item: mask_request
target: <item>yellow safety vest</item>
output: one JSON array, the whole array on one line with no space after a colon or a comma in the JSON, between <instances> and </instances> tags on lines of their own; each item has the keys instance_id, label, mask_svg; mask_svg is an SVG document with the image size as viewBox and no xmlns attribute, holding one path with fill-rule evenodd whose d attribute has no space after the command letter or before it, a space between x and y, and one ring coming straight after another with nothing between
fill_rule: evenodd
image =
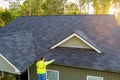
<instances>
[{"instance_id":1,"label":"yellow safety vest","mask_svg":"<svg viewBox=\"0 0 120 80\"><path fill-rule=\"evenodd\" d=\"M37 69L37 74L45 74L46 72L46 66L44 61L39 61L36 63Z\"/></svg>"}]
</instances>

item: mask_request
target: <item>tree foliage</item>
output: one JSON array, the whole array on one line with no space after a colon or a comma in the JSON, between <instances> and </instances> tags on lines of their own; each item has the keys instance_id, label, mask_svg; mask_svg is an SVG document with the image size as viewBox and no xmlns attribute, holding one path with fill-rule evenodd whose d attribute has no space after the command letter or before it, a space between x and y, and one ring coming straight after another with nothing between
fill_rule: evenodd
<instances>
[{"instance_id":1,"label":"tree foliage","mask_svg":"<svg viewBox=\"0 0 120 80\"><path fill-rule=\"evenodd\" d=\"M65 6L65 10L66 9L64 14L70 14L68 15L76 14L80 14L80 9L78 5L74 3L71 2L69 3Z\"/></svg>"},{"instance_id":2,"label":"tree foliage","mask_svg":"<svg viewBox=\"0 0 120 80\"><path fill-rule=\"evenodd\" d=\"M19 16L21 16L21 7L20 9L21 5L20 5L16 2L17 3L13 3L10 7L12 8L8 9L4 9L0 8L0 27L2 27L6 24L10 22L12 20Z\"/></svg>"},{"instance_id":3,"label":"tree foliage","mask_svg":"<svg viewBox=\"0 0 120 80\"><path fill-rule=\"evenodd\" d=\"M39 0L26 0L21 7L22 11L22 15L26 16L29 15L29 16L33 15L37 15L38 13L38 6Z\"/></svg>"},{"instance_id":4,"label":"tree foliage","mask_svg":"<svg viewBox=\"0 0 120 80\"><path fill-rule=\"evenodd\" d=\"M6 24L10 21L12 20L12 16L11 13L6 10L2 12L0 12L0 27L4 26Z\"/></svg>"},{"instance_id":5,"label":"tree foliage","mask_svg":"<svg viewBox=\"0 0 120 80\"><path fill-rule=\"evenodd\" d=\"M26 0L22 6L23 15L59 15L63 14L63 4L64 6L63 0Z\"/></svg>"},{"instance_id":6,"label":"tree foliage","mask_svg":"<svg viewBox=\"0 0 120 80\"><path fill-rule=\"evenodd\" d=\"M95 12L93 13L98 14L109 14L109 10L111 6L115 3L116 3L115 0L91 0L93 3L93 7Z\"/></svg>"},{"instance_id":7,"label":"tree foliage","mask_svg":"<svg viewBox=\"0 0 120 80\"><path fill-rule=\"evenodd\" d=\"M22 12L21 6L19 2L13 2L15 3L11 3L11 5L10 9L7 10L12 14L12 19L16 19L15 18L22 15L21 10Z\"/></svg>"},{"instance_id":8,"label":"tree foliage","mask_svg":"<svg viewBox=\"0 0 120 80\"><path fill-rule=\"evenodd\" d=\"M4 9L0 8L0 27L4 26L5 24L5 23L2 19L2 14L4 11Z\"/></svg>"},{"instance_id":9,"label":"tree foliage","mask_svg":"<svg viewBox=\"0 0 120 80\"><path fill-rule=\"evenodd\" d=\"M12 20L12 14L6 10L6 11L1 13L1 19L6 22L4 23L6 24L10 21Z\"/></svg>"}]
</instances>

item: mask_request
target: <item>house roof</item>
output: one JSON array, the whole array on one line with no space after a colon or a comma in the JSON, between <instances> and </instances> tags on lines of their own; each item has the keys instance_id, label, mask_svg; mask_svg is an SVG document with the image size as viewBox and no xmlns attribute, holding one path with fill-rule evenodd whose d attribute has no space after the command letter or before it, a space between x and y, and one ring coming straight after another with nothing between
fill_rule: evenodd
<instances>
[{"instance_id":1,"label":"house roof","mask_svg":"<svg viewBox=\"0 0 120 80\"><path fill-rule=\"evenodd\" d=\"M120 28L119 28L115 18L113 15L72 15L68 16L64 15L66 16L28 16L24 17L24 16L18 18L6 25L5 27L0 29L0 52L12 63L21 71L23 70L31 64L35 60L39 59L41 56L45 56L47 60L54 58L56 59L55 64L59 64L62 65L79 67L92 68L99 70L107 70L116 72L120 72L120 51L119 47L120 43ZM102 55L97 52L93 50L76 48L63 48L57 47L54 49L49 49L53 46L67 37L74 33L75 32L79 34L77 35L83 36L88 42L92 43L92 45L96 47L102 51ZM7 50L5 49L8 48Z\"/></svg>"}]
</instances>

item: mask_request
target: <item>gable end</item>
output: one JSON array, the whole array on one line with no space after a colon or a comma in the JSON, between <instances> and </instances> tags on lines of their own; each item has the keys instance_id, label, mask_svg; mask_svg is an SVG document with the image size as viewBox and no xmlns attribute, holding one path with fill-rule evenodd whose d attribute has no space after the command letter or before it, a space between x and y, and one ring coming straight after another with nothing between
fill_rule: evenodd
<instances>
[{"instance_id":1,"label":"gable end","mask_svg":"<svg viewBox=\"0 0 120 80\"><path fill-rule=\"evenodd\" d=\"M14 71L10 71L10 73L20 74L19 68L18 70L10 61L8 61L1 53L0 56L1 61L2 59L3 64L6 64L4 65L2 65L1 68L0 70L4 71L6 70L3 70L7 68L2 69L2 66L4 67L6 65L10 68L15 70ZM2 63L1 62L1 64L2 64Z\"/></svg>"},{"instance_id":2,"label":"gable end","mask_svg":"<svg viewBox=\"0 0 120 80\"><path fill-rule=\"evenodd\" d=\"M99 53L103 53L98 49L91 44L90 43L81 37L83 38L75 33L74 33L63 40L51 47L50 49L53 49L57 47L63 47L66 46L66 47L74 47L74 48L77 47L77 48L89 48L89 49L93 49ZM71 45L69 46L65 44L66 42L71 42L69 40L75 37L75 38L78 38L80 40L80 42L82 41L84 43L82 43L84 46L74 46L74 45L71 46ZM72 41L72 40L71 41Z\"/></svg>"}]
</instances>

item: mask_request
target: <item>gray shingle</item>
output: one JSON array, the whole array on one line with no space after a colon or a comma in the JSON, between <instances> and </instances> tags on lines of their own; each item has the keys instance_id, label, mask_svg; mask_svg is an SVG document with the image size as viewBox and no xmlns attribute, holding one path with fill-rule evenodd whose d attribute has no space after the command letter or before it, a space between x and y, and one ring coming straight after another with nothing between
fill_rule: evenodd
<instances>
[{"instance_id":1,"label":"gray shingle","mask_svg":"<svg viewBox=\"0 0 120 80\"><path fill-rule=\"evenodd\" d=\"M74 16L34 16L20 17L10 23L0 30L0 35L4 35L5 36L0 36L0 52L9 60L16 66L21 70L25 69L26 67L34 61L34 57L37 56L36 59L38 59L42 56L44 56L48 59L54 58L56 59L55 64L60 64L64 65L81 67L98 69L99 70L106 70L120 72L120 51L119 47L120 43L120 28L119 28L114 16L110 15L76 15L78 16L72 15ZM105 53L103 54L99 54L96 52L92 50L81 49L69 48L56 48L52 50L49 48L51 47L67 37L79 30L82 31L84 35L85 34L87 41L89 37L89 39L92 44L97 47ZM12 59L13 53L15 53L18 55L16 55L14 60ZM20 61L23 60L22 55L26 55L23 57L27 59L24 62ZM11 35L7 35L10 33L14 33ZM26 35L25 39L22 35ZM20 31L21 33L18 34L16 33ZM22 33L21 31L25 32L26 33ZM25 66L25 63L29 63L27 64ZM1 40L2 41L4 42L2 44ZM13 47L11 49L10 45L11 46ZM13 42L15 43L17 44L13 44ZM8 48L8 50L4 49ZM18 54L16 53L20 53L22 54ZM32 58L32 60L29 59ZM10 53L9 55L7 54ZM16 62L13 61L15 60Z\"/></svg>"},{"instance_id":2,"label":"gray shingle","mask_svg":"<svg viewBox=\"0 0 120 80\"><path fill-rule=\"evenodd\" d=\"M32 63L34 62L36 55L34 53L35 50L34 49L33 41L32 41L33 39L32 34L28 32L27 33L21 32L19 33L10 34L4 35L0 35L0 53L2 53L5 58L6 56L6 60L7 59L21 71L26 67L27 67Z\"/></svg>"}]
</instances>

